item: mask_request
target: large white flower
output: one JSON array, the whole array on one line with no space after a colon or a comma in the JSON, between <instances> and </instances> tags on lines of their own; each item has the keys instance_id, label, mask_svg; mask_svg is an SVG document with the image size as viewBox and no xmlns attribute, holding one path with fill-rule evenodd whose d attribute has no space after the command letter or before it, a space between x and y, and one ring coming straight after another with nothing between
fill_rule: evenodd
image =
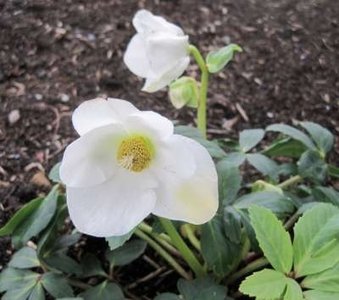
<instances>
[{"instance_id":1,"label":"large white flower","mask_svg":"<svg viewBox=\"0 0 339 300\"><path fill-rule=\"evenodd\" d=\"M201 224L211 219L217 210L218 202L217 176L214 164L206 149L193 140L173 133L173 125L169 120L154 112L148 111L140 111L126 100L98 98L84 102L73 112L73 125L81 136L66 148L60 169L60 176L66 186L67 202L71 219L80 232L95 236L104 237L126 234L151 213L163 217L175 220L180 220L195 224Z\"/></svg>"},{"instance_id":2,"label":"large white flower","mask_svg":"<svg viewBox=\"0 0 339 300\"><path fill-rule=\"evenodd\" d=\"M184 34L181 28L171 23L167 22L164 18L157 16L146 10L140 10L135 15L133 19L133 24L137 32L130 42L124 56L124 61L128 68L135 74L146 79L145 85L142 90L149 92L154 92L166 86L183 74L189 63L188 46L189 48L188 36Z\"/></svg>"}]
</instances>

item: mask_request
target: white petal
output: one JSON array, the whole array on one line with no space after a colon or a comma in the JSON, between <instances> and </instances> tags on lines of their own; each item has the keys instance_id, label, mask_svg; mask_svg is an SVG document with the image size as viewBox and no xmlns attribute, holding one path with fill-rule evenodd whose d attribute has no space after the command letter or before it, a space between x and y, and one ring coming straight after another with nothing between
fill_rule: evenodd
<instances>
[{"instance_id":1,"label":"white petal","mask_svg":"<svg viewBox=\"0 0 339 300\"><path fill-rule=\"evenodd\" d=\"M74 187L93 186L108 180L117 171L118 167L116 160L116 153L117 145L123 135L126 135L120 124L114 124L94 129L76 140L67 147L65 151L60 169L60 176L62 181L68 186Z\"/></svg>"},{"instance_id":2,"label":"white petal","mask_svg":"<svg viewBox=\"0 0 339 300\"><path fill-rule=\"evenodd\" d=\"M181 28L167 21L163 18L162 17L153 15L152 13L146 10L139 10L135 15L133 19L133 25L137 31L138 32L144 34L151 34L157 32L166 32L170 33L174 35L182 35L184 34Z\"/></svg>"},{"instance_id":3,"label":"white petal","mask_svg":"<svg viewBox=\"0 0 339 300\"><path fill-rule=\"evenodd\" d=\"M150 137L156 140L159 139L166 139L172 135L174 130L172 122L168 119L164 117L159 114L152 111L140 111L140 112L130 115L126 120L125 124L125 128L131 133L141 133L152 136Z\"/></svg>"},{"instance_id":4,"label":"white petal","mask_svg":"<svg viewBox=\"0 0 339 300\"><path fill-rule=\"evenodd\" d=\"M106 100L102 98L97 98L95 99L86 101L79 105L79 107L73 112L72 119L73 125L76 131L81 135L85 134L93 129L110 124L121 122L127 115L140 111L128 101L118 99L110 98Z\"/></svg>"},{"instance_id":5,"label":"white petal","mask_svg":"<svg viewBox=\"0 0 339 300\"><path fill-rule=\"evenodd\" d=\"M162 183L157 190L157 201L153 213L156 215L170 219L183 221L195 224L201 224L210 220L216 212L218 207L218 182L217 175L213 161L205 148L193 140L180 136L182 143L187 147L194 158L197 166L195 173L190 178L182 180L178 179L174 176L172 178L166 177L165 180L161 179Z\"/></svg>"},{"instance_id":6,"label":"white petal","mask_svg":"<svg viewBox=\"0 0 339 300\"><path fill-rule=\"evenodd\" d=\"M165 87L184 73L189 63L189 57L185 57L179 61L170 69L160 76L158 77L151 77L147 78L142 90L151 93L159 90Z\"/></svg>"},{"instance_id":7,"label":"white petal","mask_svg":"<svg viewBox=\"0 0 339 300\"><path fill-rule=\"evenodd\" d=\"M86 234L101 237L106 237L124 235L130 231L149 215L155 204L155 194L153 190L141 182L134 182L134 180L128 180L128 177L118 174L114 178L102 184L93 187L79 188L67 188L67 203L71 219L78 230Z\"/></svg>"},{"instance_id":8,"label":"white petal","mask_svg":"<svg viewBox=\"0 0 339 300\"><path fill-rule=\"evenodd\" d=\"M138 76L145 78L148 74L150 70L150 64L147 57L146 52L146 46L145 42L143 38L140 34L136 34L131 40L128 45L124 57L124 62L130 70L133 73Z\"/></svg>"},{"instance_id":9,"label":"white petal","mask_svg":"<svg viewBox=\"0 0 339 300\"><path fill-rule=\"evenodd\" d=\"M184 58L188 58L188 49L189 45L188 40L188 36L173 36L163 33L153 35L146 39L146 54L150 63L151 70L155 74L161 74L165 72L175 65Z\"/></svg>"}]
</instances>

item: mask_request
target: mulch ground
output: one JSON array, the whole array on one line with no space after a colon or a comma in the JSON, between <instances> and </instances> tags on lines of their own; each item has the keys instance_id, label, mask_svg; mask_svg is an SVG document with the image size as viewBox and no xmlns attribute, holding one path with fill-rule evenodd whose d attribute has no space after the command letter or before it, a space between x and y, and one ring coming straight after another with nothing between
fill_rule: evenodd
<instances>
[{"instance_id":1,"label":"mulch ground","mask_svg":"<svg viewBox=\"0 0 339 300\"><path fill-rule=\"evenodd\" d=\"M70 121L71 112L80 102L99 96L109 96L129 100L142 109L152 109L184 124L194 123L194 112L188 109L175 111L168 101L166 91L150 94L140 92L142 81L129 72L122 62L122 56L130 38L134 33L131 21L135 11L144 7L182 26L193 43L205 53L231 42L240 44L244 50L226 70L212 78L209 95L209 134L220 137L236 137L238 131L245 128L264 127L270 123L283 122L292 124L294 120L310 120L326 126L337 136L339 131L339 4L332 0L216 0L212 1L180 0L129 1L109 0L86 1L76 0L11 0L0 2L0 226L4 223L21 204L46 191L49 184L44 175L53 164L60 160L65 146L76 137ZM4 238L0 244L0 265L7 261L10 250ZM193 64L187 72L192 75L198 75L198 69ZM338 137L337 147L331 159L338 161Z\"/></svg>"}]
</instances>

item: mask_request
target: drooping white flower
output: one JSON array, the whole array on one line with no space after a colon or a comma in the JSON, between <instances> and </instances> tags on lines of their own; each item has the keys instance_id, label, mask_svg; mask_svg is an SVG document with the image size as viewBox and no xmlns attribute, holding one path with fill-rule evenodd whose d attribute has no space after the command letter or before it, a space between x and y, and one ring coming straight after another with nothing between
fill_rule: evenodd
<instances>
[{"instance_id":1,"label":"drooping white flower","mask_svg":"<svg viewBox=\"0 0 339 300\"><path fill-rule=\"evenodd\" d=\"M154 112L148 111L141 111L125 100L96 98L83 103L75 110L72 118L73 124L80 137L66 148L60 169L60 177L66 186L67 202L71 219L79 231L90 235L102 237L125 235L151 213L155 215L175 220L180 220L195 224L201 224L211 219L218 208L218 198L217 175L213 161L205 148L193 140L173 133L173 125L169 120Z\"/></svg>"},{"instance_id":2,"label":"drooping white flower","mask_svg":"<svg viewBox=\"0 0 339 300\"><path fill-rule=\"evenodd\" d=\"M189 63L188 46L189 48L188 37L184 33L180 27L168 22L163 18L159 16L155 16L150 12L146 10L140 10L135 15L133 19L133 24L137 32L131 40L124 56L124 61L128 68L135 74L147 79L142 90L149 92L154 92L166 86L183 74Z\"/></svg>"}]
</instances>

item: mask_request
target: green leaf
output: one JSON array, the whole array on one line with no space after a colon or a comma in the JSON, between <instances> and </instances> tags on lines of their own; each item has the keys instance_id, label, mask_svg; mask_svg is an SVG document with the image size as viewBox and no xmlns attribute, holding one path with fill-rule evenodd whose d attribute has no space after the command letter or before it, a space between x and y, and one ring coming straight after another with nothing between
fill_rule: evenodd
<instances>
[{"instance_id":1,"label":"green leaf","mask_svg":"<svg viewBox=\"0 0 339 300\"><path fill-rule=\"evenodd\" d=\"M131 240L119 248L111 251L106 252L106 258L109 262L111 266L122 266L130 263L144 253L145 250L147 245L145 241L141 240Z\"/></svg>"},{"instance_id":2,"label":"green leaf","mask_svg":"<svg viewBox=\"0 0 339 300\"><path fill-rule=\"evenodd\" d=\"M16 212L12 218L7 222L5 226L3 226L0 230L0 237L8 235L11 235L16 228L27 218L32 215L34 211L38 208L43 200L42 198L36 198L23 206L20 210Z\"/></svg>"},{"instance_id":3,"label":"green leaf","mask_svg":"<svg viewBox=\"0 0 339 300\"><path fill-rule=\"evenodd\" d=\"M289 215L294 212L295 208L292 201L287 196L277 192L271 192L266 191L262 192L256 192L245 195L237 199L234 205L235 209L247 209L254 204L268 208L280 217L285 217Z\"/></svg>"},{"instance_id":4,"label":"green leaf","mask_svg":"<svg viewBox=\"0 0 339 300\"><path fill-rule=\"evenodd\" d=\"M206 64L209 72L212 73L216 73L220 71L233 59L234 53L238 52L242 52L242 48L239 46L235 44L231 44L218 50L209 52L206 58Z\"/></svg>"},{"instance_id":5,"label":"green leaf","mask_svg":"<svg viewBox=\"0 0 339 300\"><path fill-rule=\"evenodd\" d=\"M317 187L316 187L312 190L312 194L316 201L321 202L325 202L330 203L336 206L339 206L339 192L338 192L332 188L319 186Z\"/></svg>"},{"instance_id":6,"label":"green leaf","mask_svg":"<svg viewBox=\"0 0 339 300\"><path fill-rule=\"evenodd\" d=\"M330 300L339 299L339 293L334 293L321 291L313 290L307 290L309 291L305 291L304 294L305 300Z\"/></svg>"},{"instance_id":7,"label":"green leaf","mask_svg":"<svg viewBox=\"0 0 339 300\"><path fill-rule=\"evenodd\" d=\"M112 250L116 249L120 247L131 238L132 234L133 236L134 229L128 233L124 235L120 236L116 236L108 237L105 238L108 243L111 250Z\"/></svg>"},{"instance_id":8,"label":"green leaf","mask_svg":"<svg viewBox=\"0 0 339 300\"><path fill-rule=\"evenodd\" d=\"M182 299L178 296L174 294L170 293L164 293L159 295L158 295L153 299L156 300L180 300Z\"/></svg>"},{"instance_id":9,"label":"green leaf","mask_svg":"<svg viewBox=\"0 0 339 300\"><path fill-rule=\"evenodd\" d=\"M233 203L234 199L236 198L237 194L241 187L242 177L238 168L234 166L223 160L218 163L216 167L218 175L219 198L220 204L220 209L225 205Z\"/></svg>"},{"instance_id":10,"label":"green leaf","mask_svg":"<svg viewBox=\"0 0 339 300\"><path fill-rule=\"evenodd\" d=\"M13 233L13 243L18 246L24 244L31 238L37 235L44 229L45 229L48 224L51 220L56 211L57 206L58 194L58 184L52 188L52 190L41 203L38 208L21 223L15 229Z\"/></svg>"},{"instance_id":11,"label":"green leaf","mask_svg":"<svg viewBox=\"0 0 339 300\"><path fill-rule=\"evenodd\" d=\"M39 274L36 273L28 270L23 270L11 268L6 269L0 273L0 292L2 292L8 290L24 289L27 285L28 286L34 285L39 277Z\"/></svg>"},{"instance_id":12,"label":"green leaf","mask_svg":"<svg viewBox=\"0 0 339 300\"><path fill-rule=\"evenodd\" d=\"M283 124L275 124L268 126L265 131L270 131L279 132L292 138L302 143L309 149L314 150L316 151L317 149L313 142L306 134L299 130L291 126Z\"/></svg>"},{"instance_id":13,"label":"green leaf","mask_svg":"<svg viewBox=\"0 0 339 300\"><path fill-rule=\"evenodd\" d=\"M241 150L241 151L246 152L250 150L254 147L264 138L265 132L263 129L247 129L249 130L244 130L240 132L239 143Z\"/></svg>"},{"instance_id":14,"label":"green leaf","mask_svg":"<svg viewBox=\"0 0 339 300\"><path fill-rule=\"evenodd\" d=\"M229 240L226 236L224 232L224 223L221 215L214 217L211 221L201 226L201 246L202 254L209 268L213 270L214 274L220 277L223 277L231 271L238 264L241 259L241 251L242 245L239 243L234 243Z\"/></svg>"},{"instance_id":15,"label":"green leaf","mask_svg":"<svg viewBox=\"0 0 339 300\"><path fill-rule=\"evenodd\" d=\"M60 162L56 164L55 164L50 171L48 176L50 180L56 183L60 183L62 182L60 178L59 169L60 171L61 162Z\"/></svg>"},{"instance_id":16,"label":"green leaf","mask_svg":"<svg viewBox=\"0 0 339 300\"><path fill-rule=\"evenodd\" d=\"M339 178L339 168L332 165L328 165L328 175L335 178Z\"/></svg>"},{"instance_id":17,"label":"green leaf","mask_svg":"<svg viewBox=\"0 0 339 300\"><path fill-rule=\"evenodd\" d=\"M264 175L268 175L271 179L276 180L278 179L279 172L279 168L278 164L274 161L263 155L258 153L253 153L255 154L247 154L246 157L249 163L260 172Z\"/></svg>"},{"instance_id":18,"label":"green leaf","mask_svg":"<svg viewBox=\"0 0 339 300\"><path fill-rule=\"evenodd\" d=\"M226 289L225 287L217 284L209 277L204 277L206 278L201 278L190 281L182 279L179 279L177 286L179 291L185 300L225 300Z\"/></svg>"},{"instance_id":19,"label":"green leaf","mask_svg":"<svg viewBox=\"0 0 339 300\"><path fill-rule=\"evenodd\" d=\"M304 300L302 290L300 286L295 280L288 278L286 278L286 284L287 282L286 289L283 300Z\"/></svg>"},{"instance_id":20,"label":"green leaf","mask_svg":"<svg viewBox=\"0 0 339 300\"><path fill-rule=\"evenodd\" d=\"M1 299L2 300L27 300L28 296L29 297L33 290L36 284L34 282L33 285L25 286L24 287L20 289L10 290L5 293Z\"/></svg>"},{"instance_id":21,"label":"green leaf","mask_svg":"<svg viewBox=\"0 0 339 300\"><path fill-rule=\"evenodd\" d=\"M234 167L238 167L245 161L246 157L246 156L244 153L240 152L230 152L232 153L227 153L226 157L222 160L225 164L226 163L230 165L233 165Z\"/></svg>"},{"instance_id":22,"label":"green leaf","mask_svg":"<svg viewBox=\"0 0 339 300\"><path fill-rule=\"evenodd\" d=\"M113 300L111 299L118 300L124 300L125 298L122 291L118 285L114 283L110 283L106 281L104 281L104 282L94 287L87 290L79 295L81 297L85 300Z\"/></svg>"},{"instance_id":23,"label":"green leaf","mask_svg":"<svg viewBox=\"0 0 339 300\"><path fill-rule=\"evenodd\" d=\"M308 178L316 182L323 182L326 177L327 169L327 165L318 152L309 150L302 154L301 158L300 159L297 163L298 167L298 171L300 175L304 178Z\"/></svg>"},{"instance_id":24,"label":"green leaf","mask_svg":"<svg viewBox=\"0 0 339 300\"><path fill-rule=\"evenodd\" d=\"M321 291L330 292L339 292L339 264L338 264L334 266L334 267L317 274L307 276L302 282L302 286L309 289L313 289ZM338 257L338 252L336 254Z\"/></svg>"},{"instance_id":25,"label":"green leaf","mask_svg":"<svg viewBox=\"0 0 339 300\"><path fill-rule=\"evenodd\" d=\"M334 137L331 132L327 129L323 127L318 124L311 122L301 122L300 125L309 133L313 140L316 144L321 152L325 154L331 150L333 146L334 142Z\"/></svg>"},{"instance_id":26,"label":"green leaf","mask_svg":"<svg viewBox=\"0 0 339 300\"><path fill-rule=\"evenodd\" d=\"M293 259L293 250L291 240L289 235L284 228L283 225L271 211L265 208L253 205L249 208L249 212L252 225L255 231L257 240L258 240L260 248L262 249L265 256L274 268L276 270L286 274L291 271Z\"/></svg>"},{"instance_id":27,"label":"green leaf","mask_svg":"<svg viewBox=\"0 0 339 300\"><path fill-rule=\"evenodd\" d=\"M31 268L40 266L40 263L37 257L37 255L36 250L33 249L29 247L24 247L15 253L9 263L9 266L12 267L22 269Z\"/></svg>"},{"instance_id":28,"label":"green leaf","mask_svg":"<svg viewBox=\"0 0 339 300\"><path fill-rule=\"evenodd\" d=\"M235 210L232 206L226 206L224 212L223 216L224 226L224 232L227 237L231 242L235 243L239 243L241 242L242 234L241 235L242 230L241 217L238 212L239 211Z\"/></svg>"},{"instance_id":29,"label":"green leaf","mask_svg":"<svg viewBox=\"0 0 339 300\"><path fill-rule=\"evenodd\" d=\"M50 272L43 274L41 281L41 282L43 286L47 291L50 295L56 298L69 297L73 297L74 295L72 288L69 285L65 277L62 275Z\"/></svg>"},{"instance_id":30,"label":"green leaf","mask_svg":"<svg viewBox=\"0 0 339 300\"><path fill-rule=\"evenodd\" d=\"M197 81L193 77L183 76L171 83L169 87L169 97L171 102L175 108L180 109L186 105L190 107L196 108L198 107L199 93L199 89Z\"/></svg>"},{"instance_id":31,"label":"green leaf","mask_svg":"<svg viewBox=\"0 0 339 300\"><path fill-rule=\"evenodd\" d=\"M225 151L215 142L206 140L201 134L199 130L196 128L188 126L176 126L174 130L175 134L179 134L193 139L199 143L206 148L210 155L215 158L224 158L226 155Z\"/></svg>"},{"instance_id":32,"label":"green leaf","mask_svg":"<svg viewBox=\"0 0 339 300\"><path fill-rule=\"evenodd\" d=\"M265 148L261 153L268 156L273 157L278 157L282 156L287 157L298 158L308 149L302 143L298 141L291 138L285 138L283 139L278 139L277 141L273 142L273 144Z\"/></svg>"},{"instance_id":33,"label":"green leaf","mask_svg":"<svg viewBox=\"0 0 339 300\"><path fill-rule=\"evenodd\" d=\"M243 293L252 297L255 297L259 299L281 299L282 295L283 294L287 284L286 281L286 277L281 273L274 270L268 269L264 269L264 270L257 272L250 276L245 279L240 285L239 290Z\"/></svg>"},{"instance_id":34,"label":"green leaf","mask_svg":"<svg viewBox=\"0 0 339 300\"><path fill-rule=\"evenodd\" d=\"M334 234L336 229L339 209L330 204L321 203L306 211L306 212L298 221L294 227L294 240L293 244L294 252L294 267L297 278L299 277L314 273L320 272L333 266L339 259L334 259L337 255L333 257L328 255L328 252L333 253L338 247L337 243L333 243Z\"/></svg>"},{"instance_id":35,"label":"green leaf","mask_svg":"<svg viewBox=\"0 0 339 300\"><path fill-rule=\"evenodd\" d=\"M42 285L39 281L35 286L28 299L29 300L45 300L45 293L43 289Z\"/></svg>"},{"instance_id":36,"label":"green leaf","mask_svg":"<svg viewBox=\"0 0 339 300\"><path fill-rule=\"evenodd\" d=\"M81 277L85 278L88 277L97 276L101 276L106 277L107 275L105 271L103 269L101 263L98 258L94 255L90 253L87 253L81 261L81 265L83 270Z\"/></svg>"},{"instance_id":37,"label":"green leaf","mask_svg":"<svg viewBox=\"0 0 339 300\"><path fill-rule=\"evenodd\" d=\"M81 266L80 265L80 264L70 257L63 253L57 252L58 253L53 253L48 256L46 256L44 260L45 262L51 269L60 271L71 274L77 274L75 275L81 276L83 271Z\"/></svg>"}]
</instances>

